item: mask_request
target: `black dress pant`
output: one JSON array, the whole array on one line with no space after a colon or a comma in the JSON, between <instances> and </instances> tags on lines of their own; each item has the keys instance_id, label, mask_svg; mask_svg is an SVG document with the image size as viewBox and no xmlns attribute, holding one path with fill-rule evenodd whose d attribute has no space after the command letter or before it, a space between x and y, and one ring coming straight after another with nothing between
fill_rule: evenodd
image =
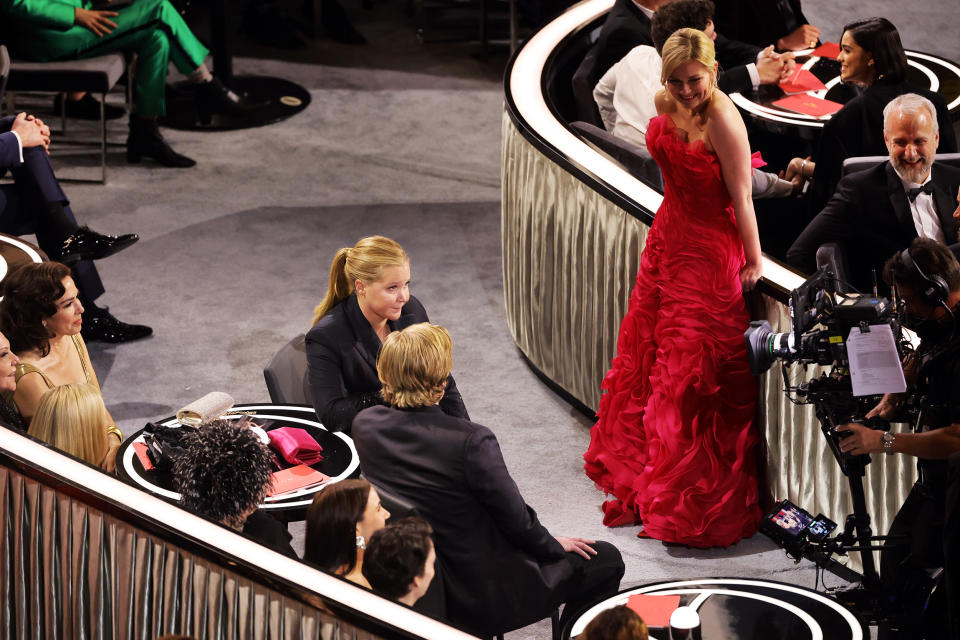
<instances>
[{"instance_id":1,"label":"black dress pant","mask_svg":"<svg viewBox=\"0 0 960 640\"><path fill-rule=\"evenodd\" d=\"M572 565L573 573L566 583L565 605L560 620L561 629L570 622L576 614L591 605L618 592L625 569L621 554L615 546L605 541L597 541L592 547L597 551L597 555L586 558L571 552L566 554L568 562Z\"/></svg>"}]
</instances>

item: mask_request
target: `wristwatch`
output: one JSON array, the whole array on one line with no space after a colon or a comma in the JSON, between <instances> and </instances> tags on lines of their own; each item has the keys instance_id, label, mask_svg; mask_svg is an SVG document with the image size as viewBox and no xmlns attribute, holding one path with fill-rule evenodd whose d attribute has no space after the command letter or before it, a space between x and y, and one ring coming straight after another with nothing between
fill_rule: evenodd
<instances>
[{"instance_id":1,"label":"wristwatch","mask_svg":"<svg viewBox=\"0 0 960 640\"><path fill-rule=\"evenodd\" d=\"M886 431L881 436L881 440L884 452L889 456L894 453L892 448L895 440L896 434L890 431Z\"/></svg>"}]
</instances>

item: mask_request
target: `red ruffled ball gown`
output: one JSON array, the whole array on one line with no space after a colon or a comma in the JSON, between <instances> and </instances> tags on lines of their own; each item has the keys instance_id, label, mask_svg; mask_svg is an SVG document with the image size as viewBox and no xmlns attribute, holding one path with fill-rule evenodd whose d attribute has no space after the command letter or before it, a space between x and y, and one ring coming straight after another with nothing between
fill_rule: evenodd
<instances>
[{"instance_id":1,"label":"red ruffled ball gown","mask_svg":"<svg viewBox=\"0 0 960 640\"><path fill-rule=\"evenodd\" d=\"M646 135L648 147L664 174L665 194L647 238L628 311L621 324L616 355L602 385L604 392L585 458L585 473L603 490L617 499L604 504L605 524L643 521L643 536L700 547L727 546L755 533L761 516L756 461L758 437L753 426L757 385L749 370L743 335L749 321L738 276L745 259L732 204L717 157L701 141L685 142L668 114L651 119Z\"/></svg>"}]
</instances>

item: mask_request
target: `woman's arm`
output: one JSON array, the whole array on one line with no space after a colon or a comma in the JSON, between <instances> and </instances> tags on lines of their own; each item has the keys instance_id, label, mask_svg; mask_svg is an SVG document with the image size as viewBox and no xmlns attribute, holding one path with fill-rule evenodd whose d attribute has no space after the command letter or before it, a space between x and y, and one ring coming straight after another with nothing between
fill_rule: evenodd
<instances>
[{"instance_id":1,"label":"woman's arm","mask_svg":"<svg viewBox=\"0 0 960 640\"><path fill-rule=\"evenodd\" d=\"M38 407L43 396L49 389L43 378L39 373L31 372L22 376L17 383L16 389L14 393L14 401L17 408L27 424L29 424Z\"/></svg>"},{"instance_id":2,"label":"woman's arm","mask_svg":"<svg viewBox=\"0 0 960 640\"><path fill-rule=\"evenodd\" d=\"M360 392L348 390L344 382L340 354L335 348L322 344L308 334L306 341L306 351L308 366L308 376L312 403L320 421L329 430L350 433L353 420L357 413L365 408L384 403L378 390Z\"/></svg>"},{"instance_id":3,"label":"woman's arm","mask_svg":"<svg viewBox=\"0 0 960 640\"><path fill-rule=\"evenodd\" d=\"M707 135L718 157L725 184L732 199L738 228L743 244L746 262L740 273L740 280L744 291L752 290L762 274L761 262L762 256L756 219L751 196L752 185L749 143L745 126L733 103L722 93L716 92L707 115Z\"/></svg>"}]
</instances>

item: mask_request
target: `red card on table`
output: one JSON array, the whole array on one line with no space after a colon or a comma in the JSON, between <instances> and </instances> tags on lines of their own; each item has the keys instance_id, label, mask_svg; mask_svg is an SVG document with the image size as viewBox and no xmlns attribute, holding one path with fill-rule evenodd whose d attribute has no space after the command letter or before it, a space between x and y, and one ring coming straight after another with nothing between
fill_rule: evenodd
<instances>
[{"instance_id":1,"label":"red card on table","mask_svg":"<svg viewBox=\"0 0 960 640\"><path fill-rule=\"evenodd\" d=\"M810 55L826 58L835 59L839 56L841 50L839 44L834 42L825 42L815 49Z\"/></svg>"},{"instance_id":2,"label":"red card on table","mask_svg":"<svg viewBox=\"0 0 960 640\"><path fill-rule=\"evenodd\" d=\"M322 484L329 482L329 477L305 465L296 465L296 466L281 470L273 473L273 483L268 495L272 496Z\"/></svg>"},{"instance_id":3,"label":"red card on table","mask_svg":"<svg viewBox=\"0 0 960 640\"><path fill-rule=\"evenodd\" d=\"M804 94L798 94L789 96L785 98L775 101L772 104L783 109L811 116L818 117L832 114L841 109L843 105L835 102L818 98Z\"/></svg>"},{"instance_id":4,"label":"red card on table","mask_svg":"<svg viewBox=\"0 0 960 640\"><path fill-rule=\"evenodd\" d=\"M826 86L812 73L806 69L798 68L787 79L779 83L779 87L787 94L794 94L826 89Z\"/></svg>"},{"instance_id":5,"label":"red card on table","mask_svg":"<svg viewBox=\"0 0 960 640\"><path fill-rule=\"evenodd\" d=\"M627 606L641 617L648 627L668 627L671 615L680 605L680 595L655 595L637 594L629 596Z\"/></svg>"},{"instance_id":6,"label":"red card on table","mask_svg":"<svg viewBox=\"0 0 960 640\"><path fill-rule=\"evenodd\" d=\"M144 469L148 471L155 469L147 453L148 449L147 444L140 442L134 442L132 446Z\"/></svg>"}]
</instances>

